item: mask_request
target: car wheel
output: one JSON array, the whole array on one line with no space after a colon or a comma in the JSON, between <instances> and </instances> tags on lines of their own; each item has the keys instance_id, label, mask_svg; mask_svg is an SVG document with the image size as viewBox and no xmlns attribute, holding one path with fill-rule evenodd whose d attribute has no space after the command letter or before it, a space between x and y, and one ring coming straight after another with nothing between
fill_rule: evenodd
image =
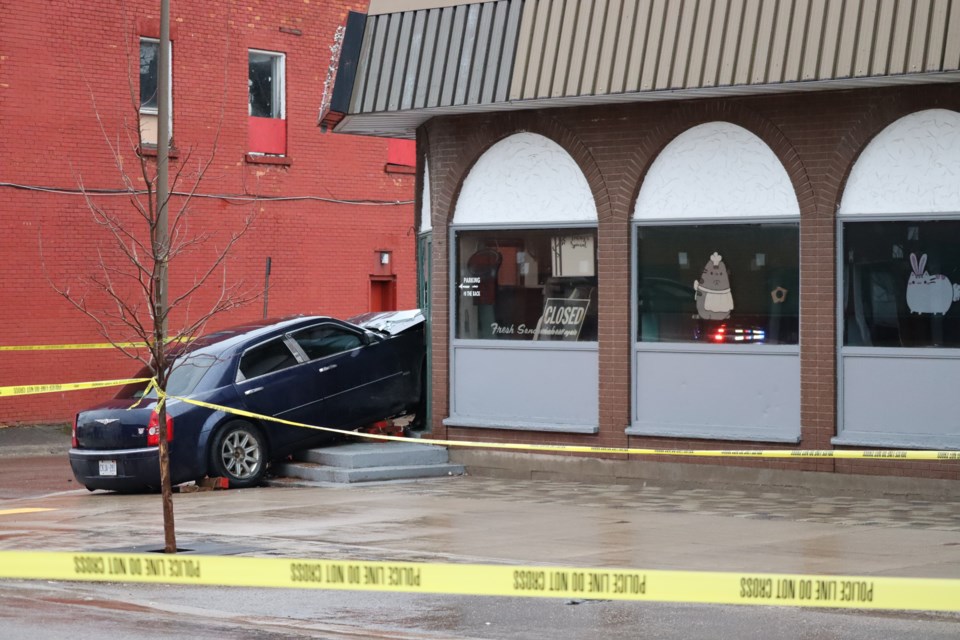
<instances>
[{"instance_id":1,"label":"car wheel","mask_svg":"<svg viewBox=\"0 0 960 640\"><path fill-rule=\"evenodd\" d=\"M250 423L242 421L234 421L227 424L219 430L214 440L210 453L210 463L213 475L227 478L230 487L243 488L257 486L261 481L265 473L268 456L265 440L259 429Z\"/></svg>"}]
</instances>

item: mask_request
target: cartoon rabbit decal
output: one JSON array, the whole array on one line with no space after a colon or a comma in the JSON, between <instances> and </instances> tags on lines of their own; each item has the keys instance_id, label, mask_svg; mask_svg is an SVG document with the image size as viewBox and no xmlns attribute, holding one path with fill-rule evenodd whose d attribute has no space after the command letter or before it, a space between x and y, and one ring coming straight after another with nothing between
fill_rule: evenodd
<instances>
[{"instance_id":1,"label":"cartoon rabbit decal","mask_svg":"<svg viewBox=\"0 0 960 640\"><path fill-rule=\"evenodd\" d=\"M911 252L910 257L912 272L908 280L906 293L907 305L912 313L925 314L945 314L950 308L953 302L960 300L960 284L952 284L948 278L941 274L931 275L926 271L927 255L923 254L918 261L915 254Z\"/></svg>"}]
</instances>

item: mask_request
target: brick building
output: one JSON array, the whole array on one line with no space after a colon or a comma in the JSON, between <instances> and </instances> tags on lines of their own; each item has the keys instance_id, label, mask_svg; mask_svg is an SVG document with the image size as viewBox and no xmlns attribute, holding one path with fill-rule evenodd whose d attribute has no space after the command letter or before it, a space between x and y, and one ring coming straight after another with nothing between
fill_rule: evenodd
<instances>
[{"instance_id":1,"label":"brick building","mask_svg":"<svg viewBox=\"0 0 960 640\"><path fill-rule=\"evenodd\" d=\"M290 1L206 2L175 0L171 3L172 121L170 176L179 176L174 191L191 192L199 169L210 162L192 200L187 235L208 239L170 265L170 299L187 289L252 213L253 225L229 254L225 268L173 315L172 329L207 309L224 286L239 285L243 291L261 295L249 304L213 318L208 330L268 316L317 313L342 317L378 308L403 308L416 306L412 168L403 148L385 140L324 134L317 125L334 45L349 10L364 10L367 3ZM110 265L124 264L78 189L82 184L92 205L137 224L124 181L125 173L134 189L145 187L138 161L142 153L154 171L157 113L158 2L127 0L69 5L30 0L5 13L0 24L0 257L0 386L96 380L127 377L138 367L112 349L22 350L26 346L104 343L95 324L57 295L50 282L77 295L84 291L83 277L96 273L99 250ZM34 421L67 421L77 409L110 395L109 390L0 398L0 424ZM87 289L91 306L107 304L95 289ZM171 202L171 219L187 199L176 195Z\"/></svg>"},{"instance_id":2,"label":"brick building","mask_svg":"<svg viewBox=\"0 0 960 640\"><path fill-rule=\"evenodd\" d=\"M348 31L345 51L355 58L336 131L417 139L419 230L429 251L433 433L452 439L644 448L753 449L959 449L960 311L960 64L960 7L950 2L728 1L689 3L637 0L495 0L471 2L409 0L400 6L374 0L364 21ZM793 470L957 480L960 474L956 461L685 458L736 473ZM514 453L458 452L471 465L556 473L551 462ZM626 459L598 453L578 473L637 478L650 471L649 456Z\"/></svg>"}]
</instances>

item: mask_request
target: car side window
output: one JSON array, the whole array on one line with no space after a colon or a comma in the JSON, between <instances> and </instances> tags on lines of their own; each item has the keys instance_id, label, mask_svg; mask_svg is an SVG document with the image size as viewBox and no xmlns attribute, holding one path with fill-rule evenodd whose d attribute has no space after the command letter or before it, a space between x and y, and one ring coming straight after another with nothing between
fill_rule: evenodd
<instances>
[{"instance_id":1,"label":"car side window","mask_svg":"<svg viewBox=\"0 0 960 640\"><path fill-rule=\"evenodd\" d=\"M238 380L249 379L277 371L298 364L295 357L283 340L276 339L250 349L243 354L240 361L240 374Z\"/></svg>"},{"instance_id":2,"label":"car side window","mask_svg":"<svg viewBox=\"0 0 960 640\"><path fill-rule=\"evenodd\" d=\"M291 336L303 350L310 360L314 360L358 348L364 344L360 335L332 325L318 325L295 332Z\"/></svg>"}]
</instances>

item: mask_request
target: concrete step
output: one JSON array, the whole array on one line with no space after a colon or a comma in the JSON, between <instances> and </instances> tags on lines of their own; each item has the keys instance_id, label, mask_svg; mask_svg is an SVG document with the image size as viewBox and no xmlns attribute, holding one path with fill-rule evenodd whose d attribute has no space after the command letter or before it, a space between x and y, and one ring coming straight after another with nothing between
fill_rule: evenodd
<instances>
[{"instance_id":1,"label":"concrete step","mask_svg":"<svg viewBox=\"0 0 960 640\"><path fill-rule=\"evenodd\" d=\"M448 450L442 447L408 442L384 442L354 442L307 450L294 455L294 461L273 465L272 470L273 481L278 485L298 480L321 483L354 483L464 475L464 465L449 464Z\"/></svg>"},{"instance_id":2,"label":"concrete step","mask_svg":"<svg viewBox=\"0 0 960 640\"><path fill-rule=\"evenodd\" d=\"M447 463L449 459L447 449L437 446L392 441L390 442L357 442L312 449L301 452L293 457L300 462L309 462L326 466L352 469L378 467L422 466Z\"/></svg>"},{"instance_id":3,"label":"concrete step","mask_svg":"<svg viewBox=\"0 0 960 640\"><path fill-rule=\"evenodd\" d=\"M295 478L313 482L348 483L368 482L463 475L465 467L455 464L399 465L351 468L346 468L319 464L312 462L291 462L274 465L272 474L285 478Z\"/></svg>"}]
</instances>

